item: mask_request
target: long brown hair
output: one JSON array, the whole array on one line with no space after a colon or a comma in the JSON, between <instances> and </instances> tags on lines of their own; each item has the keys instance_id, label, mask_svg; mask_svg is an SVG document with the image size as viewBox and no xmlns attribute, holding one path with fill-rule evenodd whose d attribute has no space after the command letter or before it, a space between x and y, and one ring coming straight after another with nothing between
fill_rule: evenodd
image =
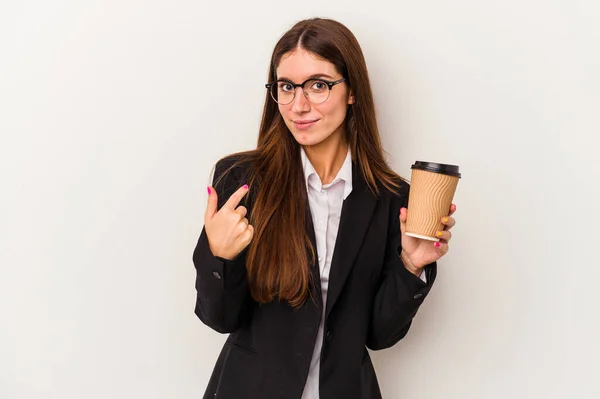
<instances>
[{"instance_id":1,"label":"long brown hair","mask_svg":"<svg viewBox=\"0 0 600 399\"><path fill-rule=\"evenodd\" d=\"M308 264L314 262L315 254L306 228L307 216L307 193L300 156L300 146L289 131L275 103L267 91L259 133L257 149L237 154L238 159L233 167L242 163L251 165L248 179L251 189L253 205L249 213L249 220L255 231L253 240L249 246L246 260L247 274L252 296L256 301L264 303L279 299L297 307L303 304L310 292L311 276ZM348 28L335 20L315 18L298 22L280 38L273 51L268 76L268 82L276 80L276 69L283 55L300 47L334 64L339 73L345 78L355 97L354 103L348 107L345 123L346 138L351 151L353 164L357 167L374 195L379 195L382 186L389 190L397 188L400 177L390 169L385 159L378 129L372 93L366 65L359 43Z\"/></svg>"}]
</instances>

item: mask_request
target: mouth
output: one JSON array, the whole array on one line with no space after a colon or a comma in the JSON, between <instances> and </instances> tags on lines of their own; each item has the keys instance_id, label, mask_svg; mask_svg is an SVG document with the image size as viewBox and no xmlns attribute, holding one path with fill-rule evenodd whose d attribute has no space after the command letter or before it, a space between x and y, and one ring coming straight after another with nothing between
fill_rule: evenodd
<instances>
[{"instance_id":1,"label":"mouth","mask_svg":"<svg viewBox=\"0 0 600 399\"><path fill-rule=\"evenodd\" d=\"M314 119L316 120L293 120L294 126L298 129L303 130L307 129L311 127L319 121L319 119Z\"/></svg>"}]
</instances>

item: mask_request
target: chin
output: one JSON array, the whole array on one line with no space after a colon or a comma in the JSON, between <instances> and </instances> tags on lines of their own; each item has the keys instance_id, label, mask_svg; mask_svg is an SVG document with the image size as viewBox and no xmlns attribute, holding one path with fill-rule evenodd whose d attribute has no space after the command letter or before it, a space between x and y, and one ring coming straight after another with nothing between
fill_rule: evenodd
<instances>
[{"instance_id":1,"label":"chin","mask_svg":"<svg viewBox=\"0 0 600 399\"><path fill-rule=\"evenodd\" d=\"M324 139L322 136L317 134L305 132L294 132L292 134L295 139L300 145L305 146L313 146L318 144L322 142Z\"/></svg>"}]
</instances>

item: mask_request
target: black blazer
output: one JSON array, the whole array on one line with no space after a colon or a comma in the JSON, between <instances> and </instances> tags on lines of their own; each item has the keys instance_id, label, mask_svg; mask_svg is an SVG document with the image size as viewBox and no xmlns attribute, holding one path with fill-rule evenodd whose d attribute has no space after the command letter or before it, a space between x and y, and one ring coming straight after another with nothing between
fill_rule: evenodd
<instances>
[{"instance_id":1,"label":"black blazer","mask_svg":"<svg viewBox=\"0 0 600 399\"><path fill-rule=\"evenodd\" d=\"M320 399L371 399L382 398L367 348L377 350L391 347L407 334L412 320L429 291L436 277L436 263L426 266L427 284L407 270L400 259L400 237L399 214L401 206L407 207L409 184L403 182L397 193L383 189L378 199L372 194L359 171L353 165L353 190L344 202L330 273L320 370ZM308 374L322 312L322 301L318 264L311 265L313 286L311 296L302 307L296 310L283 301L259 305L250 297L245 268L245 249L234 261L226 261L211 255L204 228L192 256L197 273L196 283L197 297L195 312L202 322L218 332L230 334L218 358L204 396L211 399L300 399ZM236 167L215 187L219 196L219 209L235 190L245 183L247 167ZM215 174L216 179L233 164L234 158L230 157L217 163ZM312 220L307 209L307 228L316 249ZM252 208L251 197L242 202L250 215Z\"/></svg>"}]
</instances>

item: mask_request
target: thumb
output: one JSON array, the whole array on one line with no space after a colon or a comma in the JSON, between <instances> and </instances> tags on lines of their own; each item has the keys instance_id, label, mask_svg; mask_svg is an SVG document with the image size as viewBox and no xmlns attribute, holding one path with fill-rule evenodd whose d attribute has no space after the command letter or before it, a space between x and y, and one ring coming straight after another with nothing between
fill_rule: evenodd
<instances>
[{"instance_id":1,"label":"thumb","mask_svg":"<svg viewBox=\"0 0 600 399\"><path fill-rule=\"evenodd\" d=\"M216 191L213 187L209 186L207 187L208 195L208 199L205 216L205 221L207 221L211 220L216 213L217 212L218 202L218 196Z\"/></svg>"},{"instance_id":2,"label":"thumb","mask_svg":"<svg viewBox=\"0 0 600 399\"><path fill-rule=\"evenodd\" d=\"M400 226L401 234L404 234L406 230L407 210L407 208L403 207L400 209L400 213L399 217L400 221Z\"/></svg>"}]
</instances>

